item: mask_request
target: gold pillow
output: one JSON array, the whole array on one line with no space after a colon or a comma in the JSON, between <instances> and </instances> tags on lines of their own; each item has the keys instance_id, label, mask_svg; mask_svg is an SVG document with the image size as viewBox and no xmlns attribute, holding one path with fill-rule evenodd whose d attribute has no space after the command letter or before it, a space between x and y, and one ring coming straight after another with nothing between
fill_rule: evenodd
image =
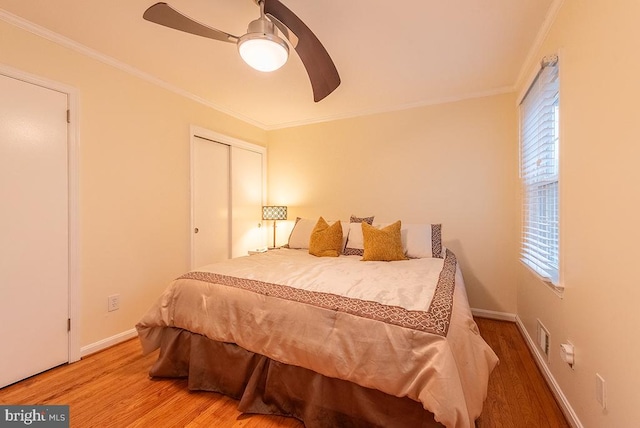
<instances>
[{"instance_id":1,"label":"gold pillow","mask_svg":"<svg viewBox=\"0 0 640 428\"><path fill-rule=\"evenodd\" d=\"M320 217L311 234L309 245L309 254L320 257L338 257L342 250L343 238L341 222L337 221L331 226L321 217Z\"/></svg>"},{"instance_id":2,"label":"gold pillow","mask_svg":"<svg viewBox=\"0 0 640 428\"><path fill-rule=\"evenodd\" d=\"M392 224L381 229L378 229L366 223L362 223L362 227L364 246L363 261L385 261L406 260L407 258L404 253L401 237L401 222L400 220Z\"/></svg>"}]
</instances>

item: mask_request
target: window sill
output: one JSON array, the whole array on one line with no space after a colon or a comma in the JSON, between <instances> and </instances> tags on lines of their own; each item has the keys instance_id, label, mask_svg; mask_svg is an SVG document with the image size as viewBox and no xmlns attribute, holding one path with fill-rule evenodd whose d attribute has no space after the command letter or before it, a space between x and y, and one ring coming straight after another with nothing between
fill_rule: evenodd
<instances>
[{"instance_id":1,"label":"window sill","mask_svg":"<svg viewBox=\"0 0 640 428\"><path fill-rule=\"evenodd\" d=\"M564 285L556 285L548 279L543 277L526 263L520 260L521 263L527 270L533 276L540 282L544 284L546 287L548 289L561 299L563 299L564 289Z\"/></svg>"}]
</instances>

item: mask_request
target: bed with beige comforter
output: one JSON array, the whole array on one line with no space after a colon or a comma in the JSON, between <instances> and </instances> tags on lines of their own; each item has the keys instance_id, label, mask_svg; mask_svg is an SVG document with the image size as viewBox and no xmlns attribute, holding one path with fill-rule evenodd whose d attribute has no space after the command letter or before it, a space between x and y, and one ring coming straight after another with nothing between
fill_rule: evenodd
<instances>
[{"instance_id":1,"label":"bed with beige comforter","mask_svg":"<svg viewBox=\"0 0 640 428\"><path fill-rule=\"evenodd\" d=\"M407 404L424 420L423 426L471 427L482 411L489 376L498 359L481 337L471 314L460 269L452 252L446 251L445 258L426 258L389 262L362 262L359 256L313 257L307 251L283 248L210 265L177 278L136 326L146 354L162 347L158 362L152 371L153 376L189 376L190 387L224 392L241 400L240 409L250 412L287 414L303 419L307 426L329 426L336 423L354 426L387 426L395 421L400 426L410 422L402 420L402 405ZM298 392L281 380L275 387L279 391L270 394L268 383L277 370L292 369L291 384L309 379L310 385L301 385ZM205 355L194 349L203 341L214 346ZM315 413L312 417L302 408L312 400ZM328 385L336 381L347 388L333 390ZM243 399L243 394L260 395L259 405L254 397ZM258 392L245 392L247 388L258 383ZM210 373L211 380L195 379ZM239 352L243 362L233 363ZM264 372L266 365L271 365L271 374ZM370 395L358 401L361 393ZM178 338L184 332L189 338Z\"/></svg>"}]
</instances>

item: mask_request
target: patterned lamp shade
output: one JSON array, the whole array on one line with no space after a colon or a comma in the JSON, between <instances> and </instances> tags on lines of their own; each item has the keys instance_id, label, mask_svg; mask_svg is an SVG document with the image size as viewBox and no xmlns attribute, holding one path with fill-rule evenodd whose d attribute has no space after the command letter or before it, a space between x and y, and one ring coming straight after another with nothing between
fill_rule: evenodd
<instances>
[{"instance_id":1,"label":"patterned lamp shade","mask_svg":"<svg viewBox=\"0 0 640 428\"><path fill-rule=\"evenodd\" d=\"M262 220L287 220L287 206L262 206Z\"/></svg>"}]
</instances>

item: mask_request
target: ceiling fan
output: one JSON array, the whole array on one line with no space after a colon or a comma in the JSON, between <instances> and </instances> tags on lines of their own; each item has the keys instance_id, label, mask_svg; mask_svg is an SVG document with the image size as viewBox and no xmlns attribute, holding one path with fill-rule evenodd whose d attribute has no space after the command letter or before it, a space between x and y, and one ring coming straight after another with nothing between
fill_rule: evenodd
<instances>
[{"instance_id":1,"label":"ceiling fan","mask_svg":"<svg viewBox=\"0 0 640 428\"><path fill-rule=\"evenodd\" d=\"M178 30L212 39L237 44L238 50L244 61L254 68L261 71L272 71L278 69L287 61L289 50L287 43L278 35L277 28L294 48L300 57L310 79L315 102L321 101L338 87L341 81L334 63L325 48L306 24L278 0L254 0L260 8L260 17L249 23L247 33L239 37L200 23L184 15L163 2L155 3L144 12L143 18L148 21Z\"/></svg>"}]
</instances>

